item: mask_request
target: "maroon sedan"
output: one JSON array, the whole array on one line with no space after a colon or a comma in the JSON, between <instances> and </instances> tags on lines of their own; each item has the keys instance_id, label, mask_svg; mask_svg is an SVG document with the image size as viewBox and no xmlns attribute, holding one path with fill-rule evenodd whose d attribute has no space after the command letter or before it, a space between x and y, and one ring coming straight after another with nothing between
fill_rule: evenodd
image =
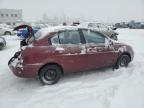
<instances>
[{"instance_id":1,"label":"maroon sedan","mask_svg":"<svg viewBox=\"0 0 144 108\"><path fill-rule=\"evenodd\" d=\"M45 28L38 32L34 37L30 37L27 41L28 46L23 46L20 51L15 54L10 60L8 64L10 68L16 76L21 77L29 78L36 77L38 76L40 80L43 84L53 84L57 82L62 74L65 74L74 72L85 71L100 68L106 67L110 66L114 68L125 67L127 67L130 61L132 61L134 56L134 53L131 47L128 45L111 40L110 38L103 34L95 30L94 30L87 28L83 28L67 26L63 26L61 27Z\"/></svg>"}]
</instances>

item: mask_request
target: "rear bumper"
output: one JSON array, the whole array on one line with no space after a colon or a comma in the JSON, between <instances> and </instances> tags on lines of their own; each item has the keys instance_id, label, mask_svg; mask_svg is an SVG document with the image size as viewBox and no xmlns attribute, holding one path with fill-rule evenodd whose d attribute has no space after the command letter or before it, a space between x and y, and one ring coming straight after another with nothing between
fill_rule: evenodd
<instances>
[{"instance_id":1,"label":"rear bumper","mask_svg":"<svg viewBox=\"0 0 144 108\"><path fill-rule=\"evenodd\" d=\"M39 63L35 64L23 64L21 60L20 61L19 57L13 57L9 60L8 65L9 67L15 76L16 74L17 77L28 78L33 78L37 77L38 73L39 70L42 65L42 64Z\"/></svg>"},{"instance_id":2,"label":"rear bumper","mask_svg":"<svg viewBox=\"0 0 144 108\"><path fill-rule=\"evenodd\" d=\"M18 66L15 67L11 65L9 65L9 67L15 76L16 74L17 77L28 78L33 78L37 77L39 68L38 67L40 66L33 66L29 65L20 67Z\"/></svg>"}]
</instances>

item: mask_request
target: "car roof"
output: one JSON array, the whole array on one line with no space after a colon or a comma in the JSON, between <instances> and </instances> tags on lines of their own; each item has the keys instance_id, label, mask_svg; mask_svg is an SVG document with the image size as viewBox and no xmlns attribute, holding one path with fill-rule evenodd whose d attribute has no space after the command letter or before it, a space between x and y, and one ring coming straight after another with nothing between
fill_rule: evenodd
<instances>
[{"instance_id":1,"label":"car roof","mask_svg":"<svg viewBox=\"0 0 144 108\"><path fill-rule=\"evenodd\" d=\"M85 27L73 26L55 26L53 27L43 28L38 31L35 35L37 37L39 37L38 40L42 39L48 35L49 33L62 31L67 30L73 30L84 29L98 31L96 29L92 28Z\"/></svg>"}]
</instances>

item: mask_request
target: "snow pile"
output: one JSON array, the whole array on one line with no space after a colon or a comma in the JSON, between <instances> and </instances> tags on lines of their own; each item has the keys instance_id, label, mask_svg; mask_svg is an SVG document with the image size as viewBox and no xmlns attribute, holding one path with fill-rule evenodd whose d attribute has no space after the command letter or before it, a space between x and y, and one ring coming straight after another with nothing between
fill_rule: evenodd
<instances>
[{"instance_id":1,"label":"snow pile","mask_svg":"<svg viewBox=\"0 0 144 108\"><path fill-rule=\"evenodd\" d=\"M94 71L75 73L76 74L65 75L57 84L50 86L42 86L37 80L33 79L24 79L18 78L12 74L10 70L7 65L8 60L12 57L19 47L19 41L17 37L6 37L7 46L4 50L0 51L0 56L1 60L0 67L0 80L1 84L0 89L0 102L1 108L89 108L144 108L144 102L143 104L144 96L144 68L143 66L144 62L143 58L144 54L144 48L143 44L144 40L144 30L120 29L118 29L120 42L121 41L131 45L135 52L135 56L133 61L128 68L121 68L112 72L112 68L98 70Z\"/></svg>"},{"instance_id":2,"label":"snow pile","mask_svg":"<svg viewBox=\"0 0 144 108\"><path fill-rule=\"evenodd\" d=\"M4 40L4 38L0 37L0 43L5 43Z\"/></svg>"}]
</instances>

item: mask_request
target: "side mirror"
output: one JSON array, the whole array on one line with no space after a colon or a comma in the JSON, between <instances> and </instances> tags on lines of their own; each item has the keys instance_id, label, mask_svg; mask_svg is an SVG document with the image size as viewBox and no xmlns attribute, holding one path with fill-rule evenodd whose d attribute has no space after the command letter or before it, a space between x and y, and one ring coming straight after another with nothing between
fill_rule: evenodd
<instances>
[{"instance_id":1,"label":"side mirror","mask_svg":"<svg viewBox=\"0 0 144 108\"><path fill-rule=\"evenodd\" d=\"M106 38L105 44L107 47L111 47L113 45L113 41L109 38Z\"/></svg>"},{"instance_id":2,"label":"side mirror","mask_svg":"<svg viewBox=\"0 0 144 108\"><path fill-rule=\"evenodd\" d=\"M113 28L112 29L112 30L116 30L118 28L115 27Z\"/></svg>"},{"instance_id":3,"label":"side mirror","mask_svg":"<svg viewBox=\"0 0 144 108\"><path fill-rule=\"evenodd\" d=\"M112 46L113 45L113 41L109 39L109 45Z\"/></svg>"}]
</instances>

